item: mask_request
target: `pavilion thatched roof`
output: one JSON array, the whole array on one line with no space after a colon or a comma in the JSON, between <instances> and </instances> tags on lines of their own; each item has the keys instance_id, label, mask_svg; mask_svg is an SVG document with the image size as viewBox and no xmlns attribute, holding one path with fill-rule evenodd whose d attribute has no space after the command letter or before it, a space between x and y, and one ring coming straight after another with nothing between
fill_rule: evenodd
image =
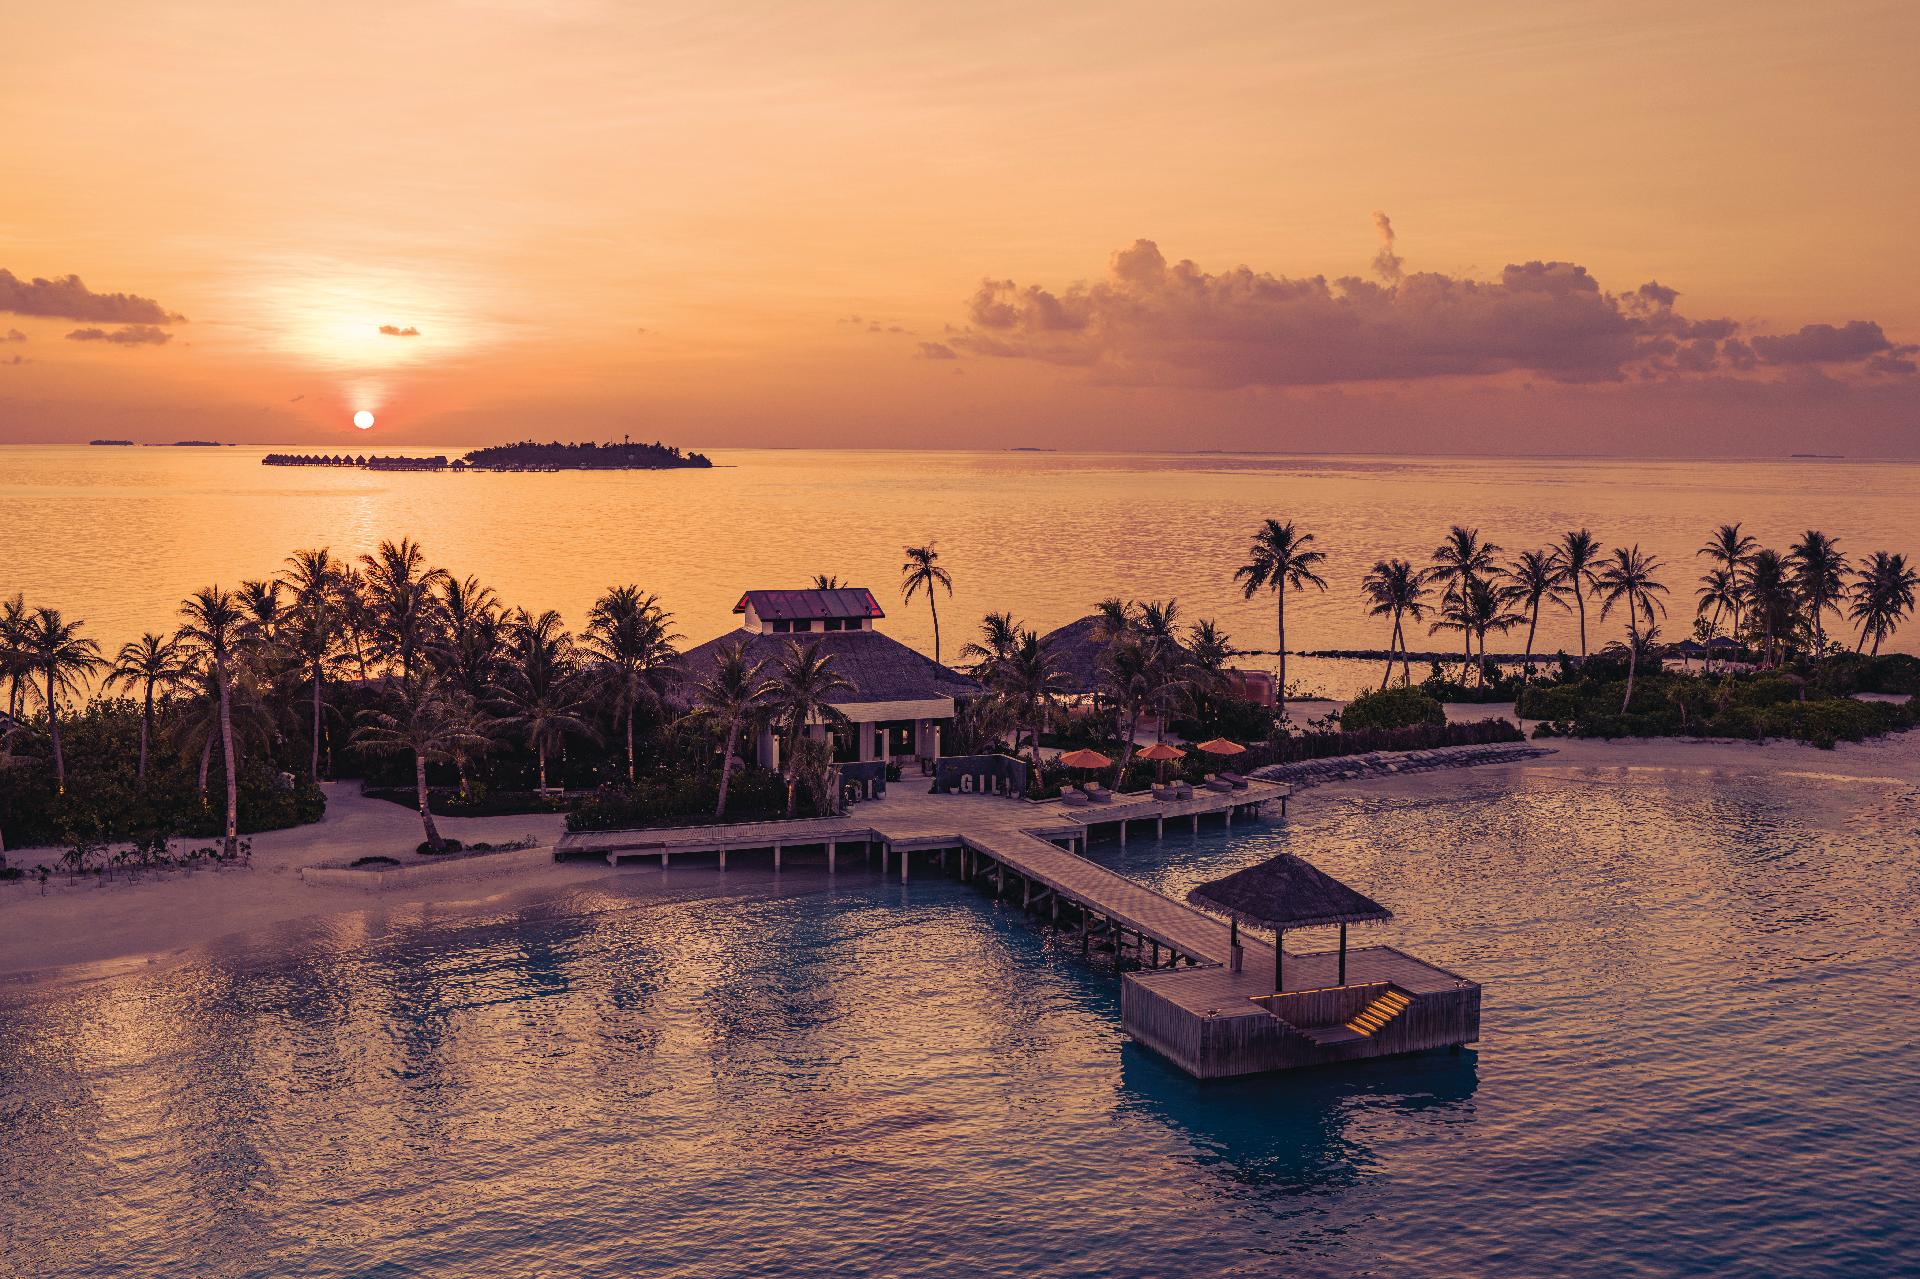
<instances>
[{"instance_id":1,"label":"pavilion thatched roof","mask_svg":"<svg viewBox=\"0 0 1920 1279\"><path fill-rule=\"evenodd\" d=\"M1334 924L1384 921L1393 917L1390 910L1318 869L1298 856L1284 853L1189 891L1189 902L1225 912L1245 923L1268 928L1287 929Z\"/></svg>"}]
</instances>

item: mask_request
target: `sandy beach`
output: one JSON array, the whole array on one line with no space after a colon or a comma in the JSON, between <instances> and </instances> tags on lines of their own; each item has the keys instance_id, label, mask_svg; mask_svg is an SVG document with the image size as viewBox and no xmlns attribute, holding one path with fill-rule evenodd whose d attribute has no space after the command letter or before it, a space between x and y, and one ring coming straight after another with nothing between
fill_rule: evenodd
<instances>
[{"instance_id":1,"label":"sandy beach","mask_svg":"<svg viewBox=\"0 0 1920 1279\"><path fill-rule=\"evenodd\" d=\"M316 825L255 836L252 869L149 875L138 882L87 877L71 885L56 874L45 894L30 880L0 884L0 979L15 983L83 978L138 964L161 962L173 952L293 921L385 912L422 904L451 909L561 893L611 874L647 874L644 870L612 872L594 863L536 865L508 875L449 879L377 893L303 882L299 869L379 853L410 859L421 834L417 816L408 808L360 796L356 783L329 784L327 817ZM1920 785L1920 736L1910 734L1824 751L1795 742L1760 743L1666 739L1552 741L1555 754L1519 764L1354 781L1303 792L1295 799L1295 811L1330 793L1443 796L1463 779L1509 768L1562 771L1669 770L1764 771ZM443 833L466 842L498 842L532 836L549 846L564 830L559 815L524 815L483 819L438 818ZM54 850L10 852L14 865L53 860Z\"/></svg>"}]
</instances>

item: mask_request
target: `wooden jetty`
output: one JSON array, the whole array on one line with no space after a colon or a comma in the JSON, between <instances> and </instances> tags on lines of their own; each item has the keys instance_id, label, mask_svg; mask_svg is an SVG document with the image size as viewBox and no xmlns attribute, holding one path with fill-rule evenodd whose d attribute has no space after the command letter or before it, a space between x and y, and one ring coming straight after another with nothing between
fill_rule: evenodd
<instances>
[{"instance_id":1,"label":"wooden jetty","mask_svg":"<svg viewBox=\"0 0 1920 1279\"><path fill-rule=\"evenodd\" d=\"M1478 1038L1480 986L1390 946L1365 946L1344 952L1285 953L1283 991L1276 991L1274 945L1233 931L1219 918L1145 887L1078 854L1091 832L1104 829L1125 840L1130 829L1164 833L1167 823L1249 820L1289 793L1283 784L1251 781L1244 790L1199 792L1184 801L1118 795L1107 803L1075 808L981 795L908 795L899 787L839 818L569 834L556 848L556 857L602 856L611 866L637 859L718 861L751 852L779 867L790 849L824 850L828 872L851 850L907 883L915 860L1019 903L1030 916L1077 939L1083 953L1110 956L1122 977L1122 1025L1135 1039L1198 1078L1219 1078L1470 1044Z\"/></svg>"}]
</instances>

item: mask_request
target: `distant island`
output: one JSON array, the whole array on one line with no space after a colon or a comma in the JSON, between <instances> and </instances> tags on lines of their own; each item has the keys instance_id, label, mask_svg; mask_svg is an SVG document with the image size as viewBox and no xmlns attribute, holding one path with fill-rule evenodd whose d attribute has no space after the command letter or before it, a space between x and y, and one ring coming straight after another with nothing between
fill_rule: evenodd
<instances>
[{"instance_id":1,"label":"distant island","mask_svg":"<svg viewBox=\"0 0 1920 1279\"><path fill-rule=\"evenodd\" d=\"M172 442L171 444L149 444L144 447L185 447L206 448L233 447L233 445L224 442L205 440L195 440L191 439Z\"/></svg>"},{"instance_id":2,"label":"distant island","mask_svg":"<svg viewBox=\"0 0 1920 1279\"><path fill-rule=\"evenodd\" d=\"M124 439L94 439L89 441L89 446L104 447L133 447L133 441Z\"/></svg>"},{"instance_id":3,"label":"distant island","mask_svg":"<svg viewBox=\"0 0 1920 1279\"><path fill-rule=\"evenodd\" d=\"M364 455L267 454L262 460L263 465L290 466L354 467L372 470L445 471L529 471L711 468L713 462L702 454L659 443L634 443L629 440L618 443L540 443L529 441L480 448L450 461L446 456L416 457Z\"/></svg>"}]
</instances>

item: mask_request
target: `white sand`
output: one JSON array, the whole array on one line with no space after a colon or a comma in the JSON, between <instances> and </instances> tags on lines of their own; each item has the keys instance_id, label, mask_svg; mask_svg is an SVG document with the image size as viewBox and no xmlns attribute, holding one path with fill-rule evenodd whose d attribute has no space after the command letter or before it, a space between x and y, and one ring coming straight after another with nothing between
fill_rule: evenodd
<instances>
[{"instance_id":1,"label":"white sand","mask_svg":"<svg viewBox=\"0 0 1920 1279\"><path fill-rule=\"evenodd\" d=\"M307 884L298 875L298 867L384 853L411 862L422 834L416 813L396 805L362 798L354 784L330 785L327 818L313 826L255 836L252 870L171 872L134 883L88 878L71 887L57 874L44 898L31 882L0 884L0 975L13 980L68 979L161 960L175 951L290 921L370 913L427 901L443 907L559 893L613 873L596 863L537 866L506 877L435 883L379 894ZM1824 752L1802 744L1675 740L1552 741L1556 754L1522 763L1463 770L1478 774L1493 768L1653 768L1790 771L1826 776L1892 779L1920 786L1920 731ZM544 815L478 819L438 819L444 833L463 842L512 840L531 833L550 844L564 830L561 817ZM1295 806L1332 792L1442 796L1462 773L1449 770L1336 784L1302 792ZM9 853L13 865L55 860L57 849Z\"/></svg>"}]
</instances>

